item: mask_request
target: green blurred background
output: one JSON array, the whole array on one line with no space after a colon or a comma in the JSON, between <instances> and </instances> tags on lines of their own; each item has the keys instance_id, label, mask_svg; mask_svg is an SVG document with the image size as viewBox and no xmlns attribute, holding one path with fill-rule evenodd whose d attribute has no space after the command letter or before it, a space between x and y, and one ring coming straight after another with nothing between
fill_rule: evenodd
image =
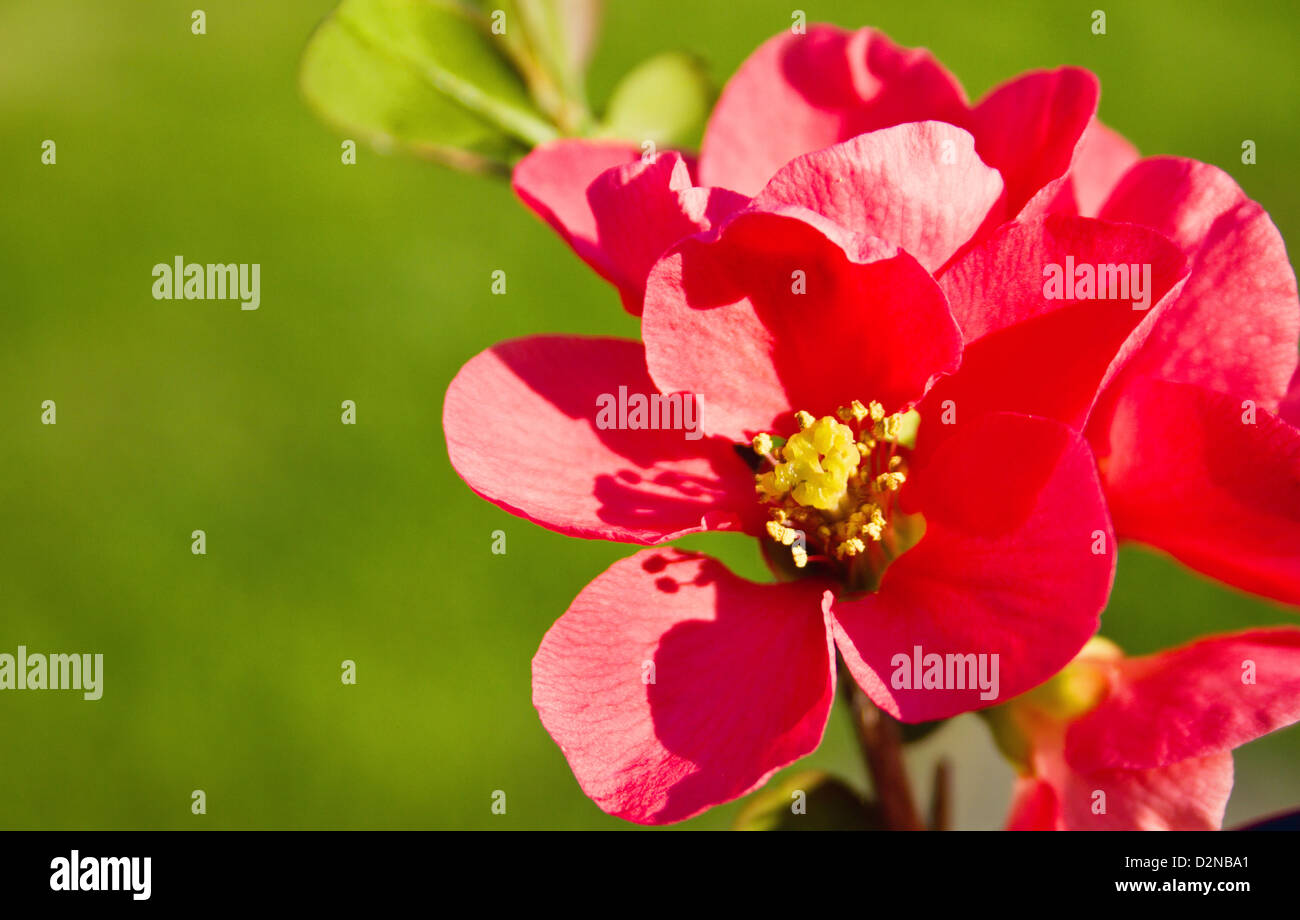
<instances>
[{"instance_id":1,"label":"green blurred background","mask_svg":"<svg viewBox=\"0 0 1300 920\"><path fill-rule=\"evenodd\" d=\"M90 703L74 693L0 693L0 828L622 828L585 799L530 706L529 661L543 633L583 585L629 548L567 539L511 517L473 496L449 468L440 431L441 396L460 365L492 342L543 330L637 335L614 295L499 183L361 149L356 166L341 166L339 141L299 100L295 77L299 53L331 0L0 0L0 583L0 651L103 652L104 698ZM805 3L809 20L881 27L902 44L929 46L975 96L1025 69L1073 63L1093 69L1103 80L1102 117L1149 153L1184 154L1224 167L1269 210L1289 241L1300 235L1297 21L1290 3L1107 2L1108 35L1091 35L1090 3ZM657 51L683 47L701 55L721 82L758 43L790 24L789 3L619 0L611 4L589 83L598 102L633 63ZM1294 621L1294 614L1213 585L1144 550L1125 550L1104 631L1132 652L1146 652L1207 632ZM956 814L960 827L998 827L1011 782L974 717L962 717L911 750L919 776L943 752L957 757ZM1300 803L1300 730L1290 728L1240 750L1228 824ZM243 313L231 302L154 301L150 267L180 254L193 261L261 262L262 309ZM822 748L806 762L863 781L844 712L838 705ZM750 577L764 577L752 541L718 535L691 539ZM683 826L726 827L736 815L733 803ZM489 295L492 270L507 270L509 294ZM340 425L341 400L356 400L358 425ZM190 10L207 11L207 35L190 34ZM358 685L340 684L341 660L357 661ZM207 531L207 556L190 554L191 530ZM1244 138L1258 142L1258 165L1239 163ZM57 141L57 166L40 165L40 143ZM40 404L57 401L58 425L40 425ZM206 790L207 815L190 814L193 789ZM507 531L507 555L489 552L494 529ZM507 814L490 813L495 789L507 792Z\"/></svg>"}]
</instances>

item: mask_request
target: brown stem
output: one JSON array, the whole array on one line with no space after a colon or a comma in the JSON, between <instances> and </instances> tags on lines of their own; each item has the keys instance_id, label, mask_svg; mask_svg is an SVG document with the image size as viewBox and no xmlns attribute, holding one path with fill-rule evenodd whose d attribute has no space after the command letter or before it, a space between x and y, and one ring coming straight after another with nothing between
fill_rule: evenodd
<instances>
[{"instance_id":1,"label":"brown stem","mask_svg":"<svg viewBox=\"0 0 1300 920\"><path fill-rule=\"evenodd\" d=\"M841 687L849 707L861 751L871 779L884 827L888 830L922 830L924 826L915 803L902 758L902 741L898 723L880 709L862 692L845 667L841 666Z\"/></svg>"},{"instance_id":2,"label":"brown stem","mask_svg":"<svg viewBox=\"0 0 1300 920\"><path fill-rule=\"evenodd\" d=\"M930 819L930 830L943 831L950 829L952 823L951 806L951 763L947 758L943 758L937 764L934 775Z\"/></svg>"}]
</instances>

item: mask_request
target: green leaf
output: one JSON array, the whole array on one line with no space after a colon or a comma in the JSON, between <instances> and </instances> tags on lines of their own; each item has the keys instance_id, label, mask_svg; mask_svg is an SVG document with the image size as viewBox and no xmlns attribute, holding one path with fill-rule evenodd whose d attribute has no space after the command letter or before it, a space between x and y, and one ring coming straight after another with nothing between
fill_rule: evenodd
<instances>
[{"instance_id":1,"label":"green leaf","mask_svg":"<svg viewBox=\"0 0 1300 920\"><path fill-rule=\"evenodd\" d=\"M881 827L876 809L846 783L821 771L805 771L788 776L777 783L771 783L752 797L736 819L734 826L736 830L875 830Z\"/></svg>"},{"instance_id":2,"label":"green leaf","mask_svg":"<svg viewBox=\"0 0 1300 920\"><path fill-rule=\"evenodd\" d=\"M563 48L565 66L575 73L584 73L595 49L605 0L531 0L531 2L548 3L558 8L560 39L558 46Z\"/></svg>"},{"instance_id":3,"label":"green leaf","mask_svg":"<svg viewBox=\"0 0 1300 920\"><path fill-rule=\"evenodd\" d=\"M579 88L594 49L605 0L477 0L480 7L489 9L498 8L506 11L508 19L521 24L530 43L554 74L569 88ZM518 30L507 29L507 33L517 34Z\"/></svg>"},{"instance_id":4,"label":"green leaf","mask_svg":"<svg viewBox=\"0 0 1300 920\"><path fill-rule=\"evenodd\" d=\"M658 55L643 62L626 74L614 90L607 108L601 134L637 142L652 141L658 146L692 148L697 146L714 99L713 87L700 60L684 53L671 52Z\"/></svg>"},{"instance_id":5,"label":"green leaf","mask_svg":"<svg viewBox=\"0 0 1300 920\"><path fill-rule=\"evenodd\" d=\"M504 27L500 36L505 50L525 80L535 104L568 133L583 133L589 129L591 120L585 93L586 69L595 41L604 0L475 0L476 6L497 25Z\"/></svg>"},{"instance_id":6,"label":"green leaf","mask_svg":"<svg viewBox=\"0 0 1300 920\"><path fill-rule=\"evenodd\" d=\"M403 146L444 159L468 158L505 159L556 135L554 128L534 109L522 79L504 55L500 44L481 15L453 0L344 0L312 35L300 64L300 84L307 100L325 120L378 146Z\"/></svg>"},{"instance_id":7,"label":"green leaf","mask_svg":"<svg viewBox=\"0 0 1300 920\"><path fill-rule=\"evenodd\" d=\"M515 0L524 16L535 47L546 66L553 72L570 98L585 99L585 73L594 47L604 0Z\"/></svg>"}]
</instances>

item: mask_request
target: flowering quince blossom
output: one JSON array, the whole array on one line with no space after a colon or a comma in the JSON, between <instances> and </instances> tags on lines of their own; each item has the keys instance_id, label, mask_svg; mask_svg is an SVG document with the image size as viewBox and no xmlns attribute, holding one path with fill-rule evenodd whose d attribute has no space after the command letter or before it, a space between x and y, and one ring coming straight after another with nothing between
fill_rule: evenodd
<instances>
[{"instance_id":1,"label":"flowering quince blossom","mask_svg":"<svg viewBox=\"0 0 1300 920\"><path fill-rule=\"evenodd\" d=\"M708 557L672 550L646 550L620 561L584 589L544 639L533 664L534 702L587 794L612 814L643 822L676 821L752 790L777 769L817 748L834 698L836 647L856 680L881 708L908 720L944 718L1026 691L1059 670L1094 633L1111 584L1114 556L1089 553L1091 535L1110 531L1093 461L1081 437L1060 423L1007 413L991 415L941 446L923 467L911 468L898 434L905 417L851 402L843 418L799 416L778 462L750 451L765 472L756 477L727 435L687 441L681 431L601 430L591 422L597 395L624 385L655 393L639 343L570 337L538 337L499 345L470 361L449 387L443 420L452 464L479 494L558 532L651 544L702 529L745 530L773 546L795 522L807 530L806 578L764 585L742 580ZM983 699L973 680L958 688L900 688L890 678L894 658L919 646L935 654L971 652L998 656L1001 692ZM885 366L866 368L839 364L840 385L886 390L905 373ZM900 354L925 354L925 347L898 342ZM795 334L785 339L796 352L809 342ZM881 323L875 341L891 332ZM804 384L824 388L825 377Z\"/></svg>"},{"instance_id":2,"label":"flowering quince blossom","mask_svg":"<svg viewBox=\"0 0 1300 920\"><path fill-rule=\"evenodd\" d=\"M709 122L698 164L672 151L645 158L626 144L571 140L540 146L515 169L515 189L642 318L642 341L546 335L499 344L469 361L448 388L443 420L451 464L478 495L559 533L653 546L693 532L728 529L756 536L781 583L749 583L707 557L671 549L648 549L618 562L584 589L544 639L533 663L534 704L586 793L607 812L644 824L677 821L750 791L819 744L834 695L837 655L875 705L905 722L940 719L1010 699L1056 675L1095 633L1114 573L1114 538L1102 483L1136 535L1225 580L1287 600L1294 589L1294 536L1298 450L1268 452L1295 437L1283 396L1296 364L1296 285L1273 225L1221 172L1185 160L1138 160L1134 148L1096 121L1097 80L1074 67L1022 76L971 107L954 79L924 51L899 49L878 33L819 27L766 42L728 84ZM1042 267L1068 262L1146 267L1143 311L1127 296L1048 298ZM653 424L598 425L596 408L613 392L697 401L702 439ZM996 660L1000 681L991 697L972 684L899 681L896 660L917 654ZM1261 420L1251 431L1220 439L1223 405L1249 397ZM1237 482L1234 444L1246 444L1256 482ZM1218 539L1220 521L1244 528L1247 553ZM1160 409L1200 408L1200 428ZM1175 440L1150 443L1160 423ZM1188 498L1208 484L1210 500Z\"/></svg>"},{"instance_id":3,"label":"flowering quince blossom","mask_svg":"<svg viewBox=\"0 0 1300 920\"><path fill-rule=\"evenodd\" d=\"M675 153L644 162L630 146L567 140L538 148L518 166L513 182L524 201L555 226L585 260L618 286L627 309L640 313L653 258L689 234L708 231L744 206L793 214L800 209L898 245L936 275L965 341L961 370L930 391L920 411L933 419L949 408L952 424L924 426L921 453L988 411L1014 411L1056 418L1084 432L1097 457L1117 535L1162 549L1193 568L1239 588L1290 604L1300 604L1300 300L1283 241L1267 213L1218 168L1178 157L1139 158L1134 147L1095 119L1099 84L1089 72L1069 67L1017 77L971 107L958 83L924 50L898 48L878 32L821 26L771 39L743 64L724 91L706 130L697 170ZM1149 309L1135 310L1131 298L1049 298L1044 294L1043 269L1069 261L1090 266L1150 266Z\"/></svg>"},{"instance_id":4,"label":"flowering quince blossom","mask_svg":"<svg viewBox=\"0 0 1300 920\"><path fill-rule=\"evenodd\" d=\"M1092 455L1081 435L1062 422L1017 412L988 412L915 458L916 406L935 381L961 365L963 335L933 274L979 234L1041 201L1069 196L1072 143L1023 158L995 130L1031 131L1012 115L1028 107L1051 119L1066 109L1081 138L1095 109L1095 82L1081 71L1034 78L1023 103L985 102L1008 114L987 118L989 144L1008 151L1004 174L980 159L972 132L940 120L902 123L909 93L933 93L977 123L982 107L967 110L956 85L922 52L902 52L867 31L850 43L873 60L879 85L858 102L877 114L844 120L851 139L779 166L755 196L691 185L690 164L674 152L619 166L610 146L570 142L518 167L515 186L561 230L584 258L621 288L626 305L643 308L643 343L550 335L503 343L469 361L449 387L443 421L452 465L478 494L543 526L572 535L653 545L701 530L740 530L759 538L775 570L796 579L771 585L744 581L706 557L673 550L646 550L617 563L587 587L545 637L534 661L534 703L586 793L609 813L647 824L677 821L747 792L819 744L834 695L837 651L863 692L888 713L910 722L944 718L1011 698L1063 668L1094 633L1114 575L1113 538ZM623 388L635 394L698 397L703 439L646 426L610 427L594 424L600 398ZM1000 676L991 694L964 678L947 685L897 680L897 658L926 655L992 659ZM727 153L737 141L733 98L778 63L762 50L730 85L711 122L700 165L753 159ZM1156 284L1169 287L1182 256L1155 233L1119 228L1163 258ZM579 205L555 190L577 172L608 164ZM1050 103L1063 83L1085 92L1083 107Z\"/></svg>"},{"instance_id":5,"label":"flowering quince blossom","mask_svg":"<svg viewBox=\"0 0 1300 920\"><path fill-rule=\"evenodd\" d=\"M999 743L1021 770L1008 824L1010 830L1207 830L1220 828L1233 780L1232 749L1300 719L1300 629L1276 628L1212 637L1151 656L1128 659L1108 641L1094 638L1073 662L1049 682L989 714Z\"/></svg>"},{"instance_id":6,"label":"flowering quince blossom","mask_svg":"<svg viewBox=\"0 0 1300 920\"><path fill-rule=\"evenodd\" d=\"M957 248L940 246L967 228L961 218L986 217L989 229L1016 215L1026 218L1054 211L1094 215L1106 193L1138 157L1134 147L1095 119L1100 86L1092 73L1075 67L1029 73L998 88L972 107L958 81L924 49L902 49L874 29L847 32L831 26L813 25L803 34L781 34L762 45L728 82L708 122L697 166L674 152L647 158L637 146L623 142L564 139L541 145L516 166L512 184L525 203L551 224L587 263L619 288L628 311L640 315L645 279L656 258L678 240L711 227L761 193L777 172L798 157L885 128L929 120L963 129L949 132L944 169L916 170L907 160L917 142L906 134L859 152L890 156L888 162L859 161L859 182L868 197L859 204L880 236L904 246L928 268L938 268L933 259ZM871 189L901 181L932 200L930 211L898 206L903 197ZM785 187L809 176L806 170L786 175ZM954 145L972 145L979 156L958 155ZM916 237L947 235L920 248Z\"/></svg>"},{"instance_id":7,"label":"flowering quince blossom","mask_svg":"<svg viewBox=\"0 0 1300 920\"><path fill-rule=\"evenodd\" d=\"M999 87L972 108L958 82L925 51L898 48L877 31L814 26L804 35L781 35L762 45L729 82L707 127L697 170L674 152L644 162L630 145L567 140L538 148L515 169L515 190L599 272L616 284L629 311L640 314L654 258L690 234L711 230L742 208L828 218L853 233L888 239L935 273L966 344L961 371L931 390L921 415L936 418L951 406L954 425L926 425L919 438L922 452L988 411L1011 411L1056 418L1085 432L1097 455L1117 535L1156 546L1215 579L1287 603L1300 603L1300 377L1296 384L1300 302L1286 248L1267 213L1218 168L1176 156L1139 160L1135 147L1096 120L1097 78L1077 68L1033 72ZM1044 265L1151 265L1150 309L1135 311L1131 299L1049 299L1044 294Z\"/></svg>"},{"instance_id":8,"label":"flowering quince blossom","mask_svg":"<svg viewBox=\"0 0 1300 920\"><path fill-rule=\"evenodd\" d=\"M949 436L985 411L1020 411L1059 419L1085 432L1097 458L1117 535L1162 549L1186 564L1233 586L1289 604L1300 604L1300 437L1295 389L1287 390L1297 368L1300 302L1282 239L1266 213L1221 170L1193 161L1159 156L1134 165L1104 201L1100 222L1056 215L1037 222L1007 224L963 254L939 279L966 341L962 369L933 388L919 409L923 415L947 404L959 406L957 425L923 428L922 439ZM1127 310L1123 302L1049 300L1043 296L1042 264L1063 263L1068 255L1082 263L1147 262L1152 265L1153 306L1147 311ZM1145 257L1134 243L1138 232L1153 232L1182 251L1186 268L1179 271L1164 245L1148 245ZM1005 292L995 310L986 301L989 290ZM1023 385L1026 379L1052 382L1037 388ZM1074 236L1087 223L1087 239Z\"/></svg>"}]
</instances>

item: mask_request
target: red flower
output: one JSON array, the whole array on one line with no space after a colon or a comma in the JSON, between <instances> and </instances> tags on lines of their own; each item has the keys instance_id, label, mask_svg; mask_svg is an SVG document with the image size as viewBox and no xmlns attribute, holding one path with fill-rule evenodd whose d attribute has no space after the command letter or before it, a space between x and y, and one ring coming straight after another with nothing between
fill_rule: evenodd
<instances>
[{"instance_id":1,"label":"red flower","mask_svg":"<svg viewBox=\"0 0 1300 920\"><path fill-rule=\"evenodd\" d=\"M1300 604L1300 433L1295 426L1300 414L1284 405L1287 387L1297 369L1300 299L1282 238L1264 210L1219 169L1192 161L1158 157L1134 166L1106 202L1101 216L1152 226L1182 247L1192 267L1180 293L1161 304L1145 337L1139 329L1123 347L1133 356L1104 394L1086 432L1101 460L1108 497L1120 534L1163 549L1191 567L1243 589L1291 604Z\"/></svg>"},{"instance_id":2,"label":"red flower","mask_svg":"<svg viewBox=\"0 0 1300 920\"><path fill-rule=\"evenodd\" d=\"M819 744L834 694L836 648L863 690L884 710L909 721L942 718L993 704L1037 685L1065 665L1096 630L1113 575L1113 541L1090 450L1068 425L1017 413L989 413L914 462L911 408L937 378L958 368L962 343L952 315L931 273L999 212L1004 200L1000 176L979 160L968 132L933 121L895 126L801 158L783 168L747 207L721 218L710 232L684 240L654 264L644 284L644 343L544 336L499 345L469 362L450 386L443 415L450 460L473 490L509 510L565 534L655 544L698 530L742 530L759 538L775 567L802 579L776 586L745 582L707 558L671 551L646 551L616 564L585 589L545 638L534 662L534 702L587 794L610 813L641 822L676 821L749 791ZM598 425L597 408L612 394L698 397L699 432ZM632 168L637 179L683 173L683 162L669 155ZM625 229L655 238L680 215L670 208ZM913 671L911 661L950 663L936 681ZM592 185L593 191L627 173L622 167Z\"/></svg>"},{"instance_id":3,"label":"red flower","mask_svg":"<svg viewBox=\"0 0 1300 920\"><path fill-rule=\"evenodd\" d=\"M675 152L645 157L635 145L611 141L563 140L539 146L517 166L512 182L521 198L553 226L585 261L619 288L627 310L639 315L645 278L656 257L684 237L709 228L757 194L782 167L805 154L885 128L920 121L943 122L964 130L951 135L974 144L982 170L967 169L968 177L984 186L962 195L957 169L947 175L958 200L971 207L991 184L1000 184L1001 199L981 213L990 228L1018 215L1026 218L1052 211L1093 214L1115 181L1138 156L1133 146L1094 119L1100 87L1092 73L1072 67L1026 74L996 89L973 107L958 82L923 49L903 49L872 28L850 33L830 26L811 26L805 35L781 34L762 45L730 80L709 120L696 170ZM949 234L977 229L945 220L943 230ZM928 268L938 268L923 253L910 250ZM911 241L876 231L877 235L901 244ZM911 177L920 186L925 176Z\"/></svg>"},{"instance_id":4,"label":"red flower","mask_svg":"<svg viewBox=\"0 0 1300 920\"><path fill-rule=\"evenodd\" d=\"M1058 672L1095 632L1113 575L1114 541L1090 440L1125 532L1165 547L1208 572L1274 596L1292 598L1299 503L1295 430L1276 416L1296 362L1295 281L1268 216L1200 164L1145 160L1095 120L1097 81L1077 68L1023 76L971 108L957 84L926 52L899 49L877 33L818 28L765 43L730 82L711 119L697 168L674 151L643 159L628 145L569 140L539 148L516 168L515 189L642 315L643 342L554 336L503 343L469 361L450 386L443 413L450 462L476 493L543 526L571 535L652 545L706 529L751 533L787 583L747 583L705 556L649 549L617 563L588 586L546 636L533 664L534 702L585 791L606 811L642 823L674 822L747 792L818 745L833 698L836 649L859 685L884 710L909 722L947 717L1021 694ZM1141 296L1047 296L1044 265L1145 265ZM1219 442L1225 411L1248 392L1259 419L1240 439ZM1249 355L1232 354L1224 338L1247 335ZM604 424L616 394L619 424Z\"/></svg>"},{"instance_id":5,"label":"red flower","mask_svg":"<svg viewBox=\"0 0 1300 920\"><path fill-rule=\"evenodd\" d=\"M1021 411L1058 419L1085 432L1095 452L1118 535L1161 548L1188 565L1237 587L1292 604L1300 604L1300 436L1295 426L1297 396L1285 397L1297 366L1300 301L1281 237L1263 209L1248 199L1227 175L1208 165L1172 158L1154 158L1135 165L1105 201L1099 221L1058 215L1004 226L960 255L938 278L966 341L962 369L929 392L922 415L946 404L956 406L957 424L924 430L920 452L989 411ZM1068 259L1095 264L1118 263L1151 265L1150 309L1134 310L1129 299L1051 299L1044 295L1042 266Z\"/></svg>"},{"instance_id":6,"label":"red flower","mask_svg":"<svg viewBox=\"0 0 1300 920\"><path fill-rule=\"evenodd\" d=\"M889 438L899 416L845 413L848 424L826 416L792 435L782 455L803 464L798 448L816 453L785 491L769 455L765 491L755 496L755 474L726 435L689 440L683 431L600 429L593 421L602 393L656 394L639 343L603 339L540 337L501 344L471 360L449 387L443 416L450 460L476 493L560 533L652 544L703 529L744 529L780 552L773 530L802 529L806 539L805 578L781 585L746 582L705 557L668 550L643 551L614 565L583 591L544 639L534 662L534 702L587 794L610 813L641 822L673 822L752 790L776 770L817 747L833 700L836 646L861 686L883 709L908 720L941 718L997 702L1035 686L1060 669L1095 631L1113 574L1113 555L1089 552L1095 536L1109 541L1110 530L1091 455L1079 436L1060 423L1012 414L992 415L951 439L921 467L909 466L907 447ZM838 389L884 391L907 403L906 384L920 388L937 369L925 343L946 342L938 368L956 358L956 337L926 274L903 256L858 265L842 256L841 276L879 281L854 288L868 299L862 313L882 319L880 335L854 338L851 326L834 345L886 343L881 362L803 366L798 359L817 346L816 330L784 329L777 352L793 358L742 365L731 348L713 355L718 378L748 371L758 380L785 375L819 402ZM975 655L992 664L994 682L916 687L897 680L897 655ZM892 304L910 304L920 339L914 348L888 321ZM661 375L694 370L655 348L647 345ZM726 330L737 355L758 354L734 323ZM773 416L769 401L755 399L754 420ZM906 477L898 498L885 476ZM744 407L719 404L735 423Z\"/></svg>"},{"instance_id":7,"label":"red flower","mask_svg":"<svg viewBox=\"0 0 1300 920\"><path fill-rule=\"evenodd\" d=\"M850 33L820 25L803 36L783 34L762 45L729 82L707 127L695 188L687 162L671 152L644 164L630 147L569 140L535 150L517 169L514 184L525 200L561 230L582 256L618 285L629 311L641 312L646 277L657 256L690 234L712 229L754 194L754 207L803 206L848 228L898 244L937 276L966 342L962 370L932 391L922 413L933 418L947 407L955 425L926 427L921 452L990 410L1051 416L1084 431L1098 458L1117 533L1162 549L1194 568L1242 589L1300 605L1300 385L1282 402L1297 368L1300 302L1282 239L1265 211L1219 169L1172 156L1141 160L1132 146L1096 121L1097 81L1077 68L1027 74L995 90L972 108L956 81L925 50L901 49L872 29ZM1133 297L1048 298L1044 293L1044 266L1076 264L1151 266L1143 310L1133 310Z\"/></svg>"},{"instance_id":8,"label":"red flower","mask_svg":"<svg viewBox=\"0 0 1300 920\"><path fill-rule=\"evenodd\" d=\"M1230 750L1300 719L1300 629L1266 629L1204 639L1173 650L1141 658L1124 658L1112 644L1097 639L1054 680L989 715L1002 745L1022 769L1007 828L1014 830L1218 830L1234 779Z\"/></svg>"}]
</instances>

